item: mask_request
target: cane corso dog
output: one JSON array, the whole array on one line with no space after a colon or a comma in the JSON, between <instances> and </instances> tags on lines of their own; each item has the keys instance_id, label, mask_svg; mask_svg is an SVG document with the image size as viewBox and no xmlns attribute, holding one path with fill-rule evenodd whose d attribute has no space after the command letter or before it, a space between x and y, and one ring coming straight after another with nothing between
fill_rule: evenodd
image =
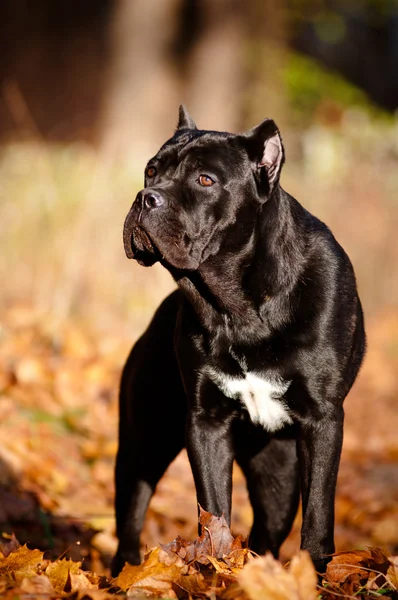
<instances>
[{"instance_id":1,"label":"cane corso dog","mask_svg":"<svg viewBox=\"0 0 398 600\"><path fill-rule=\"evenodd\" d=\"M121 381L119 446L116 468L116 511L119 546L113 562L114 575L127 563L140 563L140 535L148 504L160 478L181 449L186 447L196 486L197 501L205 510L230 521L233 461L238 463L246 478L254 518L249 540L250 548L261 554L268 550L275 556L291 528L301 496L303 517L300 547L308 550L318 571L323 572L334 549L334 499L343 435L343 402L358 373L366 349L363 316L351 262L326 225L311 214L279 185L285 150L275 121L267 119L244 135L198 129L186 110L181 106L177 131L146 165L144 189L139 192L125 220L123 237L126 256L147 267L159 261L175 279L179 288L162 302L146 332L136 343L125 365Z\"/></svg>"}]
</instances>

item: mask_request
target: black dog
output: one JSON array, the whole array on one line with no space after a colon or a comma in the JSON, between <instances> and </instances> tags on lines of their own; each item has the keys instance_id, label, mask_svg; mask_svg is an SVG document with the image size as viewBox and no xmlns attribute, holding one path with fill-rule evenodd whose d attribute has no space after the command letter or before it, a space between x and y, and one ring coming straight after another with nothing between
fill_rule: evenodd
<instances>
[{"instance_id":1,"label":"black dog","mask_svg":"<svg viewBox=\"0 0 398 600\"><path fill-rule=\"evenodd\" d=\"M271 119L242 135L199 130L182 106L177 131L148 164L145 173L145 188L139 192L124 224L124 243L127 256L148 267L158 261L168 269L180 287L161 304L149 328L134 346L123 372L120 397L120 435L116 471L116 510L119 545L112 572L117 573L126 562L139 564L139 538L148 504L162 473L185 445L195 480L198 503L206 510L230 520L232 463L236 459L246 477L254 518L249 544L258 554L270 550L275 556L291 528L301 493L303 512L301 547L309 551L317 569L323 572L334 547L334 498L343 434L343 402L357 375L366 348L363 317L351 262L328 228L280 187L279 180L284 154L280 133Z\"/></svg>"}]
</instances>

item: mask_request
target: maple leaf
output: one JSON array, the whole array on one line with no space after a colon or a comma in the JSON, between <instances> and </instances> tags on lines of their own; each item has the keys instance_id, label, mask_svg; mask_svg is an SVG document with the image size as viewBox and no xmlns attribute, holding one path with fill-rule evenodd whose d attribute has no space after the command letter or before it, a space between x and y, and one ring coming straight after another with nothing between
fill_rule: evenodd
<instances>
[{"instance_id":1,"label":"maple leaf","mask_svg":"<svg viewBox=\"0 0 398 600\"><path fill-rule=\"evenodd\" d=\"M308 553L301 550L298 555L294 556L287 571L270 553L263 557L259 557L248 563L242 570L238 576L238 582L243 590L251 600L315 600L317 596L316 586L317 582L317 576L312 562Z\"/></svg>"},{"instance_id":2,"label":"maple leaf","mask_svg":"<svg viewBox=\"0 0 398 600\"><path fill-rule=\"evenodd\" d=\"M211 565L215 570L218 573L224 575L230 576L233 580L236 579L231 569L224 561L216 559L215 557L209 556L208 555L208 559Z\"/></svg>"},{"instance_id":3,"label":"maple leaf","mask_svg":"<svg viewBox=\"0 0 398 600\"><path fill-rule=\"evenodd\" d=\"M234 571L242 569L245 564L250 560L252 556L252 552L248 548L244 548L240 547L233 550L227 555L223 557L224 562Z\"/></svg>"},{"instance_id":4,"label":"maple leaf","mask_svg":"<svg viewBox=\"0 0 398 600\"><path fill-rule=\"evenodd\" d=\"M380 548L372 547L367 550L357 550L345 552L340 552L334 555L327 567L325 578L328 582L339 585L344 587L344 592L352 594L361 587L368 585L369 587L373 585L378 586L385 580L385 576L391 564L387 555Z\"/></svg>"},{"instance_id":5,"label":"maple leaf","mask_svg":"<svg viewBox=\"0 0 398 600\"><path fill-rule=\"evenodd\" d=\"M217 559L211 556L207 557L210 563L216 572L224 576L223 580L231 582L231 581L235 582L236 578L251 555L251 551L246 548L233 551L228 555L224 556L222 560Z\"/></svg>"},{"instance_id":6,"label":"maple leaf","mask_svg":"<svg viewBox=\"0 0 398 600\"><path fill-rule=\"evenodd\" d=\"M127 590L129 595L136 590L140 590L155 595L171 598L177 597L173 586L176 584L183 589L193 589L194 577L196 574L196 587L200 587L200 581L201 577L199 573L190 573L189 569L183 560L176 554L163 548L158 547L149 551L143 563L138 566L134 566L126 564L121 572L113 582L117 586L123 590Z\"/></svg>"},{"instance_id":7,"label":"maple leaf","mask_svg":"<svg viewBox=\"0 0 398 600\"><path fill-rule=\"evenodd\" d=\"M207 593L205 595L220 595L224 593L227 587L236 582L237 575L248 559L250 552L247 548L242 548L242 536L233 537L224 516L217 517L199 507L200 511L199 521L202 533L195 541L186 541L179 536L169 544L163 547L166 551L178 556L186 565L190 565L194 562L213 568L204 572L204 578L199 578L198 574L192 575L183 575L173 582L191 595Z\"/></svg>"},{"instance_id":8,"label":"maple leaf","mask_svg":"<svg viewBox=\"0 0 398 600\"><path fill-rule=\"evenodd\" d=\"M78 578L80 574L84 575L80 568L82 562L76 562L66 559L60 559L48 565L45 572L51 583L56 593L70 592L74 591L73 582L77 587L78 590L81 586L77 584L82 580ZM86 577L84 578L88 581L86 587L89 588L92 586Z\"/></svg>"},{"instance_id":9,"label":"maple leaf","mask_svg":"<svg viewBox=\"0 0 398 600\"><path fill-rule=\"evenodd\" d=\"M229 527L225 519L224 515L217 517L199 507L200 511L199 522L201 526L201 536L196 540L197 554L199 557L201 553L219 558L231 552L234 540Z\"/></svg>"},{"instance_id":10,"label":"maple leaf","mask_svg":"<svg viewBox=\"0 0 398 600\"><path fill-rule=\"evenodd\" d=\"M66 584L65 588L73 592L80 590L86 590L93 589L95 586L89 579L85 573L81 570L78 572L69 572L69 577Z\"/></svg>"},{"instance_id":11,"label":"maple leaf","mask_svg":"<svg viewBox=\"0 0 398 600\"><path fill-rule=\"evenodd\" d=\"M191 596L200 595L207 595L213 591L209 585L206 581L204 577L200 572L189 574L181 574L175 581L175 586L177 586L187 593ZM181 595L177 593L177 596Z\"/></svg>"},{"instance_id":12,"label":"maple leaf","mask_svg":"<svg viewBox=\"0 0 398 600\"><path fill-rule=\"evenodd\" d=\"M201 526L201 535L194 541L186 541L179 536L174 540L168 544L162 546L166 551L170 551L177 555L181 558L188 564L194 561L204 565L209 565L209 557L213 557L220 559L234 551L242 548L242 540L241 536L234 538L226 521L224 515L218 517L204 510L199 506L200 513L199 518L199 522Z\"/></svg>"},{"instance_id":13,"label":"maple leaf","mask_svg":"<svg viewBox=\"0 0 398 600\"><path fill-rule=\"evenodd\" d=\"M30 577L37 574L40 569L48 563L44 560L42 551L36 550L30 550L24 545L5 557L0 554L0 577L4 577L13 581L18 584L26 577Z\"/></svg>"}]
</instances>

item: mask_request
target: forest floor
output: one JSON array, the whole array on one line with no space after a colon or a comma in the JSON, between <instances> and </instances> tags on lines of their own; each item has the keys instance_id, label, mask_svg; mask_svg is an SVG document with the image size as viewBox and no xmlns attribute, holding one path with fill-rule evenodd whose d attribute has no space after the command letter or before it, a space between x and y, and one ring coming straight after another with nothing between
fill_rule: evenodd
<instances>
[{"instance_id":1,"label":"forest floor","mask_svg":"<svg viewBox=\"0 0 398 600\"><path fill-rule=\"evenodd\" d=\"M278 572L280 562L263 563L259 571L272 573L279 585L288 572L298 586L294 596L288 583L284 592L264 591L268 584L260 583L253 591L237 573L251 554L232 545L222 555L237 552L241 563L208 561L205 568L200 560L187 564L180 555L170 560L170 550L158 548L147 557L148 569L172 563L174 572L161 580L174 579L173 587L133 586L139 574L118 582L108 580L110 561L115 549L113 497L113 472L117 441L117 392L121 369L132 341L109 335L96 336L75 322L58 322L20 305L5 312L0 327L0 529L4 533L0 553L0 595L54 598L90 587L91 596L129 589L131 594L149 592L166 597L196 596L289 599L352 597L359 594L367 598L380 596L396 598L398 583L398 414L396 407L398 387L398 315L388 309L368 322L368 354L360 376L346 402L346 428L336 503L336 547L338 552L361 550L346 557L344 576L330 577L320 592L304 592L307 584L315 591L311 570L303 556L298 554L300 521L299 516L282 551L282 564L296 556L289 571ZM195 539L197 530L194 486L186 456L183 452L172 465L160 483L150 506L142 539L149 549L169 542L178 535L187 540ZM236 468L234 478L232 533L247 537L252 516L242 475ZM187 577L195 564L203 565L194 572L204 580L188 589L175 584L175 569ZM7 536L13 532L21 544L29 543L18 551L16 541ZM213 573L211 585L201 571L202 567ZM301 591L298 573L307 574ZM254 570L249 580L260 581ZM83 563L74 567L66 558ZM148 438L148 445L157 442Z\"/></svg>"}]
</instances>

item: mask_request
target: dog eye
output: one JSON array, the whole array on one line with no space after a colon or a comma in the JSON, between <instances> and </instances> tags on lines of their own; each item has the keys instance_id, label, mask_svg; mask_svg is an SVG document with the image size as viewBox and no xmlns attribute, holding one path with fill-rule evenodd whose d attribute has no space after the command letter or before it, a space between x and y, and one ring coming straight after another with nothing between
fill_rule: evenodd
<instances>
[{"instance_id":1,"label":"dog eye","mask_svg":"<svg viewBox=\"0 0 398 600\"><path fill-rule=\"evenodd\" d=\"M146 176L150 178L154 177L156 175L157 171L155 167L148 167L146 170Z\"/></svg>"},{"instance_id":2,"label":"dog eye","mask_svg":"<svg viewBox=\"0 0 398 600\"><path fill-rule=\"evenodd\" d=\"M215 182L214 181L210 176L202 174L202 175L199 176L198 182L203 186L208 187L212 186Z\"/></svg>"}]
</instances>

